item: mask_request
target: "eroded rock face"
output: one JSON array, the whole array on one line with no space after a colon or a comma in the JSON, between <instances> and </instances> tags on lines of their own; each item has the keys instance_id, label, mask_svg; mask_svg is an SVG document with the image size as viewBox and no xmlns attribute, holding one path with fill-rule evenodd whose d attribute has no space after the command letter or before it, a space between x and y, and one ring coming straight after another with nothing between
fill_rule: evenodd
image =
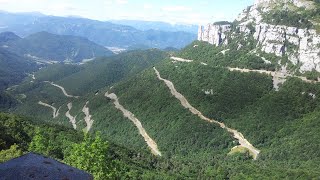
<instances>
[{"instance_id":1,"label":"eroded rock face","mask_svg":"<svg viewBox=\"0 0 320 180\"><path fill-rule=\"evenodd\" d=\"M238 26L239 31L249 36L253 35L254 38L257 42L257 48L267 53L272 53L279 57L286 56L291 63L298 66L301 73L314 70L320 72L320 34L313 29L300 29L296 27L291 27L280 25L272 25L263 22L262 14L271 10L270 3L291 3L298 7L312 7L314 3L310 1L292 0L256 0L254 5L244 10L238 17L236 21L240 22ZM230 26L224 28L211 24L210 24L205 27L201 27L199 30L198 40L206 41L217 46L226 39L225 33L230 31ZM255 30L254 34L252 34L249 25L253 26Z\"/></svg>"},{"instance_id":2,"label":"eroded rock face","mask_svg":"<svg viewBox=\"0 0 320 180\"><path fill-rule=\"evenodd\" d=\"M213 44L217 46L222 44L223 42L227 43L226 40L226 32L230 32L231 30L231 26L230 24L224 25L220 25L208 24L208 25L204 27L202 26L199 27L198 36L198 40L203 41L210 42L208 43Z\"/></svg>"},{"instance_id":3,"label":"eroded rock face","mask_svg":"<svg viewBox=\"0 0 320 180\"><path fill-rule=\"evenodd\" d=\"M255 0L255 1L254 5L257 6L268 6L269 4L282 3L286 4L290 3L298 7L303 7L308 9L309 8L313 8L314 4L315 3L311 1L301 0Z\"/></svg>"}]
</instances>

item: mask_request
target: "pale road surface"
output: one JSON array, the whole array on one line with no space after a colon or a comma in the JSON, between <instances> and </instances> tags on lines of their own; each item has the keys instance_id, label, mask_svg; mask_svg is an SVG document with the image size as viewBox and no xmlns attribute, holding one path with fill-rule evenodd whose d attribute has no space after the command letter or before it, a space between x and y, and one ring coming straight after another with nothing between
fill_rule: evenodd
<instances>
[{"instance_id":1,"label":"pale road surface","mask_svg":"<svg viewBox=\"0 0 320 180\"><path fill-rule=\"evenodd\" d=\"M246 139L244 137L241 133L234 129L228 128L225 124L220 122L206 117L198 110L191 105L190 104L184 96L175 89L174 84L170 81L162 78L160 75L159 71L154 67L154 70L159 80L160 80L164 81L167 86L170 90L172 95L176 97L181 103L183 107L187 108L191 112L196 115L197 115L202 119L211 123L213 123L218 124L221 128L225 129L229 132L232 133L234 138L238 140L240 145L243 147L247 148L252 154L253 155L253 159L256 160L260 152L261 151L256 148Z\"/></svg>"},{"instance_id":2,"label":"pale road surface","mask_svg":"<svg viewBox=\"0 0 320 180\"><path fill-rule=\"evenodd\" d=\"M107 97L115 101L114 102L115 107L121 111L122 111L123 115L134 123L134 125L138 128L139 132L143 137L151 151L154 155L161 156L161 152L159 150L155 141L148 135L146 131L143 127L140 121L135 117L133 113L132 113L126 109L120 104L117 96L113 93L109 94L107 91L105 94L106 98Z\"/></svg>"},{"instance_id":3,"label":"pale road surface","mask_svg":"<svg viewBox=\"0 0 320 180\"><path fill-rule=\"evenodd\" d=\"M183 59L184 58L174 57L173 56L169 58L173 59L171 60L182 62L193 62L193 60Z\"/></svg>"},{"instance_id":4,"label":"pale road surface","mask_svg":"<svg viewBox=\"0 0 320 180\"><path fill-rule=\"evenodd\" d=\"M86 131L89 132L93 124L94 120L90 118L92 117L89 112L89 107L87 107L87 106L89 102L90 101L87 101L82 110L82 111L85 115L85 118L84 119L87 125L86 127Z\"/></svg>"},{"instance_id":5,"label":"pale road surface","mask_svg":"<svg viewBox=\"0 0 320 180\"><path fill-rule=\"evenodd\" d=\"M67 118L68 118L74 129L76 129L77 128L76 123L76 115L75 117L70 114L70 110L72 109L72 103L71 102L67 104L68 110L65 114Z\"/></svg>"},{"instance_id":6,"label":"pale road surface","mask_svg":"<svg viewBox=\"0 0 320 180\"><path fill-rule=\"evenodd\" d=\"M52 82L47 81L43 81L49 83L54 86L57 87L62 90L63 94L67 97L74 98L79 98L79 96L76 96L70 95L66 92L65 88Z\"/></svg>"},{"instance_id":7,"label":"pale road surface","mask_svg":"<svg viewBox=\"0 0 320 180\"><path fill-rule=\"evenodd\" d=\"M61 107L57 110L56 108L48 104L41 101L39 101L38 104L43 106L51 108L53 111L53 118L55 118L59 116L59 111Z\"/></svg>"},{"instance_id":8,"label":"pale road surface","mask_svg":"<svg viewBox=\"0 0 320 180\"><path fill-rule=\"evenodd\" d=\"M298 76L286 73L278 72L263 70L256 70L246 69L234 68L228 67L229 70L232 71L247 72L245 73L251 72L255 72L262 73L270 75L274 77L276 77L284 79L287 77L295 77L300 79L305 82L310 83L315 83L319 81L308 80L306 77L300 76Z\"/></svg>"},{"instance_id":9,"label":"pale road surface","mask_svg":"<svg viewBox=\"0 0 320 180\"><path fill-rule=\"evenodd\" d=\"M229 71L237 71L245 73L254 72L270 75L273 77L273 85L277 92L279 89L279 84L283 84L286 80L287 77L295 77L300 79L305 82L310 83L316 83L320 81L309 80L305 77L301 76L298 76L287 73L286 69L281 69L280 71L276 71L258 70L254 70L242 68L235 68L227 67ZM172 60L182 62L193 62L193 60L186 59L178 57L171 57ZM205 63L201 62L202 65L208 65Z\"/></svg>"}]
</instances>

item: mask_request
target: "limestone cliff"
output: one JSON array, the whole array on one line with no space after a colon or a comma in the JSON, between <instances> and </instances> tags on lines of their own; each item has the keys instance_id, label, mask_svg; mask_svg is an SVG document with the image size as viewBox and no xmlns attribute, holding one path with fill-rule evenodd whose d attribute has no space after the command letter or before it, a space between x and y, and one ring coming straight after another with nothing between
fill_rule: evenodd
<instances>
[{"instance_id":1,"label":"limestone cliff","mask_svg":"<svg viewBox=\"0 0 320 180\"><path fill-rule=\"evenodd\" d=\"M303 0L256 0L253 6L250 6L241 13L239 15L233 23L237 27L232 31L229 25L218 25L210 24L204 27L200 27L199 30L198 40L206 41L217 46L220 45L226 44L239 35L252 36L256 42L256 49L266 53L271 53L280 58L286 57L290 63L296 67L295 69L303 73L309 71L315 70L320 72L320 33L315 29L319 27L319 19L316 19L320 11L319 5L316 2ZM304 18L301 14L309 14L309 19ZM296 23L293 18L297 19ZM279 64L281 63L279 59Z\"/></svg>"},{"instance_id":2,"label":"limestone cliff","mask_svg":"<svg viewBox=\"0 0 320 180\"><path fill-rule=\"evenodd\" d=\"M226 35L227 32L230 32L231 28L231 25L229 24L216 24L212 23L214 24L208 24L207 26L203 27L204 26L199 26L198 36L198 40L201 41L206 41L217 46L223 43L223 42L228 43L226 42L225 41L227 36Z\"/></svg>"}]
</instances>

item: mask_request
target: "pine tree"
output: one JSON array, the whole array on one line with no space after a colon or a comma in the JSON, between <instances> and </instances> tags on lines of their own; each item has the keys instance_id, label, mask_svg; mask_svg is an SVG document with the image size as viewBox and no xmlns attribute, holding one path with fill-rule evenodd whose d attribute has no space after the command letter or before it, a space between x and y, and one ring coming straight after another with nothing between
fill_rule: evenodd
<instances>
[{"instance_id":1,"label":"pine tree","mask_svg":"<svg viewBox=\"0 0 320 180\"><path fill-rule=\"evenodd\" d=\"M77 144L73 144L70 152L65 159L65 162L70 165L86 171L92 174L95 179L112 179L115 175L115 171L113 167L113 162L107 158L108 143L102 140L99 132L95 134L95 138L91 138L88 134L85 134L83 142Z\"/></svg>"},{"instance_id":2,"label":"pine tree","mask_svg":"<svg viewBox=\"0 0 320 180\"><path fill-rule=\"evenodd\" d=\"M28 152L29 151L45 155L48 155L47 149L48 145L48 140L44 137L39 128L37 128L35 134L35 135L32 140L29 146Z\"/></svg>"}]
</instances>

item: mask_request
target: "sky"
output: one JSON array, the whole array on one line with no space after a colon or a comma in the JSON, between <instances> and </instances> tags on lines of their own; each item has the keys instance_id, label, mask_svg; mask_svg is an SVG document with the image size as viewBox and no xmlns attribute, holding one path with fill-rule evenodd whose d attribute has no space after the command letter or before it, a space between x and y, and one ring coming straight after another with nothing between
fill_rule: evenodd
<instances>
[{"instance_id":1,"label":"sky","mask_svg":"<svg viewBox=\"0 0 320 180\"><path fill-rule=\"evenodd\" d=\"M105 21L110 20L119 20L123 19L132 20L160 21L172 23L187 24L205 24L224 20L233 21L240 12L248 6L253 4L254 0L0 0L0 10L12 12L40 12L47 15L64 16L78 16L86 18Z\"/></svg>"}]
</instances>

